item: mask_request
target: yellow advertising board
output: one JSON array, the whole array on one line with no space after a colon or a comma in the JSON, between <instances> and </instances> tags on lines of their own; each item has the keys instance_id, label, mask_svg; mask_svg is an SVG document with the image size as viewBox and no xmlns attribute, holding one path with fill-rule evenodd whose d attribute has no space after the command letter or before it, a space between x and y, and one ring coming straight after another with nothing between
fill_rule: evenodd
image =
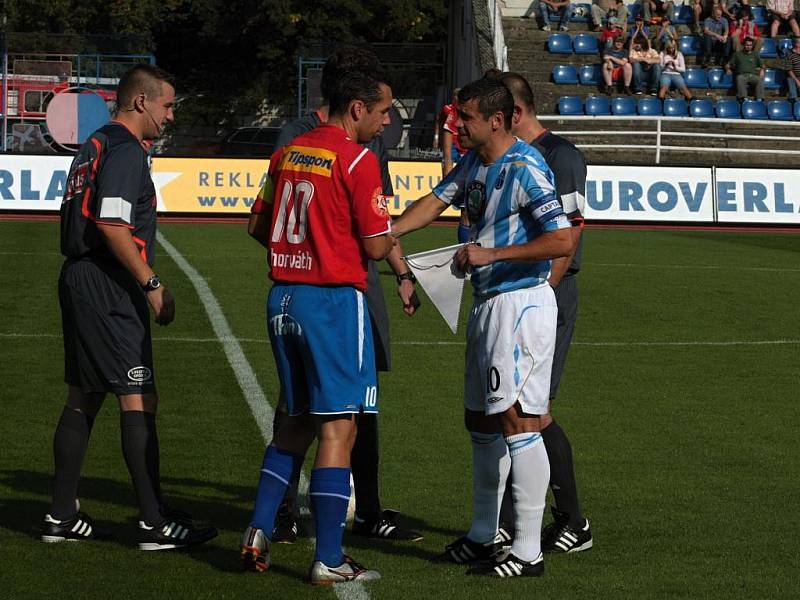
<instances>
[{"instance_id":1,"label":"yellow advertising board","mask_svg":"<svg viewBox=\"0 0 800 600\"><path fill-rule=\"evenodd\" d=\"M152 176L158 192L159 211L202 214L236 213L243 214L248 213L266 177L269 161L265 159L210 159L154 157L152 164ZM400 215L407 205L429 192L441 180L441 165L437 162L414 162L390 161L389 166L395 194L394 199L388 202L389 214ZM457 216L457 211L448 209L443 216Z\"/></svg>"}]
</instances>

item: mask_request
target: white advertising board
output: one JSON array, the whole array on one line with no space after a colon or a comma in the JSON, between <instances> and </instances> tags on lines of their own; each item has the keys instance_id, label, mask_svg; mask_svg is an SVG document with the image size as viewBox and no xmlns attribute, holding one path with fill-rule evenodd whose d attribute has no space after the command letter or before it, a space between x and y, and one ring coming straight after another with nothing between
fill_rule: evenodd
<instances>
[{"instance_id":1,"label":"white advertising board","mask_svg":"<svg viewBox=\"0 0 800 600\"><path fill-rule=\"evenodd\" d=\"M41 156L0 154L0 209L33 210L47 210L58 211L65 190L67 175L72 159L68 156Z\"/></svg>"},{"instance_id":2,"label":"white advertising board","mask_svg":"<svg viewBox=\"0 0 800 600\"><path fill-rule=\"evenodd\" d=\"M717 221L721 223L756 223L800 225L800 171L794 170L741 169L717 168L716 176Z\"/></svg>"}]
</instances>

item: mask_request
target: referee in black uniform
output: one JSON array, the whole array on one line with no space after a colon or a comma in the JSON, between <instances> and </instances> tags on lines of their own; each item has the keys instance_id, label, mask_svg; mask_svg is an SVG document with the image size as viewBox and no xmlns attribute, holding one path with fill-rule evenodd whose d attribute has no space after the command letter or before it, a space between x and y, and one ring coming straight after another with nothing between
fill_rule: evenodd
<instances>
[{"instance_id":1,"label":"referee in black uniform","mask_svg":"<svg viewBox=\"0 0 800 600\"><path fill-rule=\"evenodd\" d=\"M566 139L553 134L541 125L536 116L533 92L526 79L517 73L504 73L497 75L512 93L514 100L514 111L512 119L512 133L539 150L555 176L556 190L563 209L572 223L573 251L571 255L553 260L549 282L554 290L558 308L557 327L549 396L551 405L555 398L565 364L577 317L578 291L576 276L580 268L582 245L583 210L585 203L586 163L582 152ZM541 417L541 433L548 455L551 470L550 485L556 505L551 509L555 520L542 530L542 551L552 553L578 552L591 549L593 541L588 519L583 516L578 498L571 446L567 435L549 412ZM510 505L510 475L500 515L500 536L504 538L504 545L510 541L509 531L513 531L513 512Z\"/></svg>"},{"instance_id":2,"label":"referee in black uniform","mask_svg":"<svg viewBox=\"0 0 800 600\"><path fill-rule=\"evenodd\" d=\"M144 550L162 550L202 543L216 536L216 529L194 522L188 514L166 507L160 490L159 451L155 420L158 397L155 385L148 304L158 324L167 326L175 317L175 301L153 270L156 229L156 195L147 160L147 149L172 120L175 91L170 75L156 67L144 64L131 68L121 77L117 91L117 118L93 133L80 149L71 166L61 210L61 251L65 258L58 284L65 354L65 379L69 393L54 436L55 486L52 506L43 523L42 541L50 542L91 540L98 536L90 517L80 511L76 492L93 422L108 391L118 397L121 413L122 452L131 476L140 509L139 547Z\"/></svg>"},{"instance_id":3,"label":"referee in black uniform","mask_svg":"<svg viewBox=\"0 0 800 600\"><path fill-rule=\"evenodd\" d=\"M351 455L351 462L356 508L353 527L354 534L383 539L414 541L423 539L419 533L400 527L397 522L398 512L391 510L381 510L378 476L379 466L379 448L377 414L359 414L357 418L357 435ZM389 371L391 366L389 331L389 321L376 261L368 261L366 300L372 327L377 371ZM379 66L379 61L372 51L362 48L344 46L329 57L323 69L321 81L322 98L327 98L327 89L347 71L356 70L375 71ZM413 315L417 307L414 286L416 279L402 258L402 249L398 241L387 260L397 279L399 295L407 315ZM287 490L286 500L279 510L272 541L290 543L296 540L298 532L297 480ZM324 104L311 114L292 121L283 128L276 144L277 148L285 146L298 136L327 121L328 107ZM383 192L384 196L393 196L394 192L388 168L388 154L383 138L379 135L365 145L376 154L380 162ZM281 397L276 416L275 431L285 415L285 405Z\"/></svg>"}]
</instances>

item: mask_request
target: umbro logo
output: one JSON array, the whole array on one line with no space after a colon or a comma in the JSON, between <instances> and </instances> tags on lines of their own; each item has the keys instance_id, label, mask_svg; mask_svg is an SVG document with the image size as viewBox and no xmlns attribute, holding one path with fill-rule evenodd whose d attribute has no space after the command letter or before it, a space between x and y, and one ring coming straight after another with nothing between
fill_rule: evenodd
<instances>
[{"instance_id":1,"label":"umbro logo","mask_svg":"<svg viewBox=\"0 0 800 600\"><path fill-rule=\"evenodd\" d=\"M487 402L489 404L493 404L501 401L505 398L503 397L498 396L488 397Z\"/></svg>"}]
</instances>

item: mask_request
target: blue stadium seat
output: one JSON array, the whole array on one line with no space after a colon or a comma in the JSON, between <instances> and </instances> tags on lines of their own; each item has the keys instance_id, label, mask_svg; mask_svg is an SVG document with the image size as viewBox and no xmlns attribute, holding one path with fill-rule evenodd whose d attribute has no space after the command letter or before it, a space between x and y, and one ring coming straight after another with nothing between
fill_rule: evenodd
<instances>
[{"instance_id":1,"label":"blue stadium seat","mask_svg":"<svg viewBox=\"0 0 800 600\"><path fill-rule=\"evenodd\" d=\"M690 116L698 118L714 118L714 109L712 101L709 99L693 99L689 105L689 112Z\"/></svg>"},{"instance_id":2,"label":"blue stadium seat","mask_svg":"<svg viewBox=\"0 0 800 600\"><path fill-rule=\"evenodd\" d=\"M599 46L597 37L587 33L579 33L574 37L573 42L574 52L577 54L599 54Z\"/></svg>"},{"instance_id":3,"label":"blue stadium seat","mask_svg":"<svg viewBox=\"0 0 800 600\"><path fill-rule=\"evenodd\" d=\"M688 25L692 23L693 19L693 10L691 5L683 5L681 6L677 6L673 8L672 19L672 23L675 25Z\"/></svg>"},{"instance_id":4,"label":"blue stadium seat","mask_svg":"<svg viewBox=\"0 0 800 600\"><path fill-rule=\"evenodd\" d=\"M681 98L665 98L663 105L663 111L665 116L682 117L687 115L687 104L685 100Z\"/></svg>"},{"instance_id":5,"label":"blue stadium seat","mask_svg":"<svg viewBox=\"0 0 800 600\"><path fill-rule=\"evenodd\" d=\"M741 119L741 108L739 103L737 100L729 99L722 99L717 102L715 109L717 118L736 119Z\"/></svg>"},{"instance_id":6,"label":"blue stadium seat","mask_svg":"<svg viewBox=\"0 0 800 600\"><path fill-rule=\"evenodd\" d=\"M794 113L795 120L800 120L800 101L796 101L795 100L793 113Z\"/></svg>"},{"instance_id":7,"label":"blue stadium seat","mask_svg":"<svg viewBox=\"0 0 800 600\"><path fill-rule=\"evenodd\" d=\"M638 15L643 14L643 10L642 5L637 3L627 4L628 16L628 24L634 24L635 18Z\"/></svg>"},{"instance_id":8,"label":"blue stadium seat","mask_svg":"<svg viewBox=\"0 0 800 600\"><path fill-rule=\"evenodd\" d=\"M761 28L767 26L769 23L767 16L767 10L765 6L750 6L752 22Z\"/></svg>"},{"instance_id":9,"label":"blue stadium seat","mask_svg":"<svg viewBox=\"0 0 800 600\"><path fill-rule=\"evenodd\" d=\"M580 96L560 96L558 103L558 112L562 115L583 115L584 113L582 100Z\"/></svg>"},{"instance_id":10,"label":"blue stadium seat","mask_svg":"<svg viewBox=\"0 0 800 600\"><path fill-rule=\"evenodd\" d=\"M742 102L741 109L743 118L748 119L764 120L767 119L766 107L763 101L759 100L746 99Z\"/></svg>"},{"instance_id":11,"label":"blue stadium seat","mask_svg":"<svg viewBox=\"0 0 800 600\"><path fill-rule=\"evenodd\" d=\"M562 54L572 54L573 50L571 37L565 33L553 33L548 36L547 45L549 53Z\"/></svg>"},{"instance_id":12,"label":"blue stadium seat","mask_svg":"<svg viewBox=\"0 0 800 600\"><path fill-rule=\"evenodd\" d=\"M641 97L638 102L638 114L644 116L658 116L662 115L662 102L659 98L653 97Z\"/></svg>"},{"instance_id":13,"label":"blue stadium seat","mask_svg":"<svg viewBox=\"0 0 800 600\"><path fill-rule=\"evenodd\" d=\"M780 57L784 57L790 52L793 46L793 40L790 38L782 38L777 41L777 51Z\"/></svg>"},{"instance_id":14,"label":"blue stadium seat","mask_svg":"<svg viewBox=\"0 0 800 600\"><path fill-rule=\"evenodd\" d=\"M610 105L609 98L605 96L588 96L585 101L585 110L586 114L595 116L602 115L610 115Z\"/></svg>"},{"instance_id":15,"label":"blue stadium seat","mask_svg":"<svg viewBox=\"0 0 800 600\"><path fill-rule=\"evenodd\" d=\"M566 64L554 65L552 72L553 81L557 84L567 84L576 85L579 83L578 79L577 70L574 65Z\"/></svg>"},{"instance_id":16,"label":"blue stadium seat","mask_svg":"<svg viewBox=\"0 0 800 600\"><path fill-rule=\"evenodd\" d=\"M571 14L570 15L570 22L575 23L587 23L591 21L591 3L572 3L570 7Z\"/></svg>"},{"instance_id":17,"label":"blue stadium seat","mask_svg":"<svg viewBox=\"0 0 800 600\"><path fill-rule=\"evenodd\" d=\"M708 78L706 70L701 68L687 68L684 74L684 79L688 88L693 88L704 89L708 88Z\"/></svg>"},{"instance_id":18,"label":"blue stadium seat","mask_svg":"<svg viewBox=\"0 0 800 600\"><path fill-rule=\"evenodd\" d=\"M760 50L759 54L761 58L777 58L778 54L776 39L772 38L762 38L762 46Z\"/></svg>"},{"instance_id":19,"label":"blue stadium seat","mask_svg":"<svg viewBox=\"0 0 800 600\"><path fill-rule=\"evenodd\" d=\"M684 35L679 38L679 45L678 50L685 56L696 56L702 52L702 40L698 37L690 35Z\"/></svg>"},{"instance_id":20,"label":"blue stadium seat","mask_svg":"<svg viewBox=\"0 0 800 600\"><path fill-rule=\"evenodd\" d=\"M780 90L784 85L786 76L785 71L781 69L767 68L764 74L764 88L767 90Z\"/></svg>"},{"instance_id":21,"label":"blue stadium seat","mask_svg":"<svg viewBox=\"0 0 800 600\"><path fill-rule=\"evenodd\" d=\"M587 65L582 65L579 70L579 78L581 85L596 86L602 84L602 67L598 64L589 64Z\"/></svg>"},{"instance_id":22,"label":"blue stadium seat","mask_svg":"<svg viewBox=\"0 0 800 600\"><path fill-rule=\"evenodd\" d=\"M769 119L787 121L793 120L792 104L787 100L774 100L767 103L767 112Z\"/></svg>"},{"instance_id":23,"label":"blue stadium seat","mask_svg":"<svg viewBox=\"0 0 800 600\"><path fill-rule=\"evenodd\" d=\"M618 96L613 98L611 104L612 114L618 116L625 116L636 115L636 103L633 98L626 96Z\"/></svg>"},{"instance_id":24,"label":"blue stadium seat","mask_svg":"<svg viewBox=\"0 0 800 600\"><path fill-rule=\"evenodd\" d=\"M733 85L733 76L726 73L724 69L719 67L715 67L708 70L707 76L708 74L709 87L712 89L730 89Z\"/></svg>"}]
</instances>

